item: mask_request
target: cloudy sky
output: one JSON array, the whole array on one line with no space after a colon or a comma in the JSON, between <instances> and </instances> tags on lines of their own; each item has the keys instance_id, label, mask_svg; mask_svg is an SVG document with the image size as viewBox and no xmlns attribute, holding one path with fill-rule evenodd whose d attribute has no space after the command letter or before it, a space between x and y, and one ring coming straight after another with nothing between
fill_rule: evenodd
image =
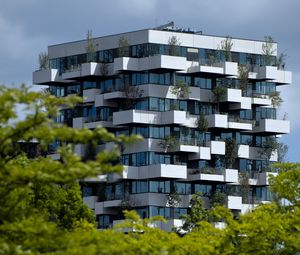
<instances>
[{"instance_id":1,"label":"cloudy sky","mask_svg":"<svg viewBox=\"0 0 300 255\"><path fill-rule=\"evenodd\" d=\"M31 84L31 75L38 65L37 57L39 52L46 51L48 45L74 40L85 39L87 30L92 29L94 37L128 31L154 27L172 21L179 27L201 30L206 34L219 35L256 39L263 39L265 35L270 35L279 43L279 52L285 51L288 55L286 69L293 71L293 85L280 87L284 101L279 114L280 119L287 111L291 126L291 134L281 139L289 146L288 160L293 161L300 161L300 62L300 52L299 48L300 40L300 0L294 0L198 0L85 0L1 0L0 11L0 84L11 85L17 85L21 83Z\"/></svg>"}]
</instances>

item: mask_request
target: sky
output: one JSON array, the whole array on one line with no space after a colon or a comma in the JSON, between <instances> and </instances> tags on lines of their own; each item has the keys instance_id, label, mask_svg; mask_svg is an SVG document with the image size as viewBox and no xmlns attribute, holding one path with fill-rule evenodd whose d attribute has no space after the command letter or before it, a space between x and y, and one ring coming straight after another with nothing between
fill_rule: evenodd
<instances>
[{"instance_id":1,"label":"sky","mask_svg":"<svg viewBox=\"0 0 300 255\"><path fill-rule=\"evenodd\" d=\"M283 117L286 112L291 123L291 133L282 137L281 141L289 146L288 161L300 162L300 70L300 52L299 48L300 40L300 0L294 0L183 0L86 0L1 0L0 11L0 83L9 86L17 86L22 83L31 84L32 80L32 72L38 68L38 54L47 50L47 46L64 42L85 39L88 30L92 30L94 37L129 31L155 27L173 20L178 27L202 30L204 34L236 37L263 40L264 36L270 35L278 43L279 53L284 52L288 55L286 69L293 72L293 80L292 85L279 87L284 102L279 110L279 118Z\"/></svg>"}]
</instances>

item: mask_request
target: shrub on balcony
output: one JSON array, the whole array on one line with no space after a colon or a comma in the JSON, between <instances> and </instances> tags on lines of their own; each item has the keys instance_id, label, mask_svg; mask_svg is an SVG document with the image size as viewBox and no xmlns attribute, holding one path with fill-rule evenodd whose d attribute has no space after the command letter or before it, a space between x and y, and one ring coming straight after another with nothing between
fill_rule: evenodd
<instances>
[{"instance_id":1,"label":"shrub on balcony","mask_svg":"<svg viewBox=\"0 0 300 255\"><path fill-rule=\"evenodd\" d=\"M184 98L188 97L189 93L190 93L190 89L188 85L185 82L181 80L177 80L171 89L171 93L174 95L175 95L180 98Z\"/></svg>"}]
</instances>

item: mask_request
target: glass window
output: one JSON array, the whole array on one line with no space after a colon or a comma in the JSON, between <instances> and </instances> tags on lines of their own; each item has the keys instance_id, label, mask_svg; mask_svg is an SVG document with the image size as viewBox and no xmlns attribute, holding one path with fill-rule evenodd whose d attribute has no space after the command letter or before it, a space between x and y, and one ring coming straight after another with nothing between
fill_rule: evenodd
<instances>
[{"instance_id":1,"label":"glass window","mask_svg":"<svg viewBox=\"0 0 300 255\"><path fill-rule=\"evenodd\" d=\"M195 193L202 192L200 193L204 196L210 196L212 192L212 185L199 184L195 184L194 189L195 189Z\"/></svg>"},{"instance_id":2,"label":"glass window","mask_svg":"<svg viewBox=\"0 0 300 255\"><path fill-rule=\"evenodd\" d=\"M159 111L159 105L158 98L150 98L150 111Z\"/></svg>"},{"instance_id":3,"label":"glass window","mask_svg":"<svg viewBox=\"0 0 300 255\"><path fill-rule=\"evenodd\" d=\"M188 214L187 213L187 209L185 208L174 208L174 219L179 219L180 217L180 216Z\"/></svg>"},{"instance_id":4,"label":"glass window","mask_svg":"<svg viewBox=\"0 0 300 255\"><path fill-rule=\"evenodd\" d=\"M191 185L190 183L186 183L176 182L175 185L176 191L180 194L185 194L183 195L191 194Z\"/></svg>"}]
</instances>

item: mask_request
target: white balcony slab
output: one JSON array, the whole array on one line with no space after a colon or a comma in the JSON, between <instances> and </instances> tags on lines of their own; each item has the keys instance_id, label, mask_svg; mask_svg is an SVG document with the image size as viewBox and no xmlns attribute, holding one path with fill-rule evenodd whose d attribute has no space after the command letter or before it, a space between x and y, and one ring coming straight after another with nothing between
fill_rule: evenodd
<instances>
[{"instance_id":1,"label":"white balcony slab","mask_svg":"<svg viewBox=\"0 0 300 255\"><path fill-rule=\"evenodd\" d=\"M267 132L277 134L288 134L290 131L290 122L286 120L265 119L261 119L258 126L255 126L254 131L255 132Z\"/></svg>"},{"instance_id":2,"label":"white balcony slab","mask_svg":"<svg viewBox=\"0 0 300 255\"><path fill-rule=\"evenodd\" d=\"M102 214L115 215L119 212L113 207L105 207L105 202L96 202L95 205L95 215ZM121 200L117 200L115 201L119 201Z\"/></svg>"},{"instance_id":3,"label":"white balcony slab","mask_svg":"<svg viewBox=\"0 0 300 255\"><path fill-rule=\"evenodd\" d=\"M252 129L252 125L253 127L252 123L236 122L229 121L228 124L228 128L233 129L242 130L246 130L251 131Z\"/></svg>"},{"instance_id":4,"label":"white balcony slab","mask_svg":"<svg viewBox=\"0 0 300 255\"><path fill-rule=\"evenodd\" d=\"M200 180L205 181L222 182L224 182L224 175L223 173L217 174L207 174L201 173L197 173L195 174L189 174L188 176L188 180L191 181L196 181Z\"/></svg>"},{"instance_id":5,"label":"white balcony slab","mask_svg":"<svg viewBox=\"0 0 300 255\"><path fill-rule=\"evenodd\" d=\"M265 96L261 95L261 97L254 96L252 99L252 104L255 105L267 106L271 105L271 101L268 96Z\"/></svg>"},{"instance_id":6,"label":"white balcony slab","mask_svg":"<svg viewBox=\"0 0 300 255\"><path fill-rule=\"evenodd\" d=\"M258 185L263 185L261 186L270 185L269 180L271 176L272 176L276 177L278 174L279 173L267 172L261 172L263 173L258 173Z\"/></svg>"},{"instance_id":7,"label":"white balcony slab","mask_svg":"<svg viewBox=\"0 0 300 255\"><path fill-rule=\"evenodd\" d=\"M257 69L258 75L257 74L257 79L261 79L272 80L275 82L279 85L287 84L291 84L292 82L292 74L290 71L280 70L275 66L262 66Z\"/></svg>"},{"instance_id":8,"label":"white balcony slab","mask_svg":"<svg viewBox=\"0 0 300 255\"><path fill-rule=\"evenodd\" d=\"M234 62L224 62L223 65L224 70L224 74L230 76L238 76L238 63Z\"/></svg>"},{"instance_id":9,"label":"white balcony slab","mask_svg":"<svg viewBox=\"0 0 300 255\"><path fill-rule=\"evenodd\" d=\"M287 84L291 84L292 82L292 72L283 70L277 70L277 76L275 80L274 80L277 84L282 85Z\"/></svg>"},{"instance_id":10,"label":"white balcony slab","mask_svg":"<svg viewBox=\"0 0 300 255\"><path fill-rule=\"evenodd\" d=\"M115 100L107 100L111 98L105 99L105 94L98 94L96 95L95 96L95 107L104 106L113 107L117 107L118 105L117 101ZM113 91L112 93L114 93ZM108 94L110 94L109 92Z\"/></svg>"},{"instance_id":11,"label":"white balcony slab","mask_svg":"<svg viewBox=\"0 0 300 255\"><path fill-rule=\"evenodd\" d=\"M113 92L105 93L103 94L104 100L112 100L121 98L125 98L126 97L124 92L119 91L115 91Z\"/></svg>"},{"instance_id":12,"label":"white balcony slab","mask_svg":"<svg viewBox=\"0 0 300 255\"><path fill-rule=\"evenodd\" d=\"M81 64L81 77L90 76L100 76L101 74L101 65L100 63L92 62L88 62L90 63L85 63Z\"/></svg>"},{"instance_id":13,"label":"white balcony slab","mask_svg":"<svg viewBox=\"0 0 300 255\"><path fill-rule=\"evenodd\" d=\"M33 84L45 84L53 82L58 82L59 80L59 76L58 69L42 69L44 70L40 70L33 72L32 77Z\"/></svg>"},{"instance_id":14,"label":"white balcony slab","mask_svg":"<svg viewBox=\"0 0 300 255\"><path fill-rule=\"evenodd\" d=\"M73 123L72 127L75 128L79 128L77 129L83 128L85 122L85 118L83 117L76 117L78 118L73 118Z\"/></svg>"},{"instance_id":15,"label":"white balcony slab","mask_svg":"<svg viewBox=\"0 0 300 255\"><path fill-rule=\"evenodd\" d=\"M198 147L198 151L195 153L189 154L188 157L189 160L195 160L199 159L210 160L211 158L210 147L204 147L200 146L202 147Z\"/></svg>"},{"instance_id":16,"label":"white balcony slab","mask_svg":"<svg viewBox=\"0 0 300 255\"><path fill-rule=\"evenodd\" d=\"M259 79L274 80L277 78L277 66L262 66L258 67L258 74L257 78Z\"/></svg>"},{"instance_id":17,"label":"white balcony slab","mask_svg":"<svg viewBox=\"0 0 300 255\"><path fill-rule=\"evenodd\" d=\"M230 209L235 210L241 210L242 208L242 197L238 196L228 196L227 199L228 199L227 203L227 207Z\"/></svg>"},{"instance_id":18,"label":"white balcony slab","mask_svg":"<svg viewBox=\"0 0 300 255\"><path fill-rule=\"evenodd\" d=\"M142 179L157 178L161 177L168 178L182 179L186 179L187 175L187 167L183 165L160 164L159 164L154 165L144 166L139 167L139 178Z\"/></svg>"},{"instance_id":19,"label":"white balcony slab","mask_svg":"<svg viewBox=\"0 0 300 255\"><path fill-rule=\"evenodd\" d=\"M92 129L102 126L100 127L110 128L115 126L113 125L112 121L92 121L84 123L84 127L89 128L87 129Z\"/></svg>"},{"instance_id":20,"label":"white balcony slab","mask_svg":"<svg viewBox=\"0 0 300 255\"><path fill-rule=\"evenodd\" d=\"M95 100L96 95L100 94L100 89L92 88L94 89L89 89L83 90L83 101L84 103L89 102L94 102Z\"/></svg>"},{"instance_id":21,"label":"white balcony slab","mask_svg":"<svg viewBox=\"0 0 300 255\"><path fill-rule=\"evenodd\" d=\"M139 194L134 194L130 195L129 199L131 200L135 207L136 206L147 206L151 205L154 206L159 206L164 207L167 205L167 201L168 197L167 194L161 193L141 193Z\"/></svg>"},{"instance_id":22,"label":"white balcony slab","mask_svg":"<svg viewBox=\"0 0 300 255\"><path fill-rule=\"evenodd\" d=\"M154 112L138 110L125 110L127 111L123 111L115 112L113 114L113 125L122 125L132 123L152 124L156 124L160 123L160 112Z\"/></svg>"},{"instance_id":23,"label":"white balcony slab","mask_svg":"<svg viewBox=\"0 0 300 255\"><path fill-rule=\"evenodd\" d=\"M183 70L187 70L187 62L185 57L172 56L164 55L154 55L156 56L151 56L143 58L137 58L123 57L114 59L114 72L125 71L139 71L157 69Z\"/></svg>"},{"instance_id":24,"label":"white balcony slab","mask_svg":"<svg viewBox=\"0 0 300 255\"><path fill-rule=\"evenodd\" d=\"M240 89L234 89L228 88L226 91L226 95L223 101L230 102L241 102L242 97L242 93Z\"/></svg>"},{"instance_id":25,"label":"white balcony slab","mask_svg":"<svg viewBox=\"0 0 300 255\"><path fill-rule=\"evenodd\" d=\"M148 139L144 139L141 141L137 141L133 143L126 144L124 150L123 154L128 154L133 153L147 151L163 152L166 150L163 148L164 140L158 139L146 138Z\"/></svg>"},{"instance_id":26,"label":"white balcony slab","mask_svg":"<svg viewBox=\"0 0 300 255\"><path fill-rule=\"evenodd\" d=\"M238 170L236 169L225 169L225 182L232 183L238 183Z\"/></svg>"},{"instance_id":27,"label":"white balcony slab","mask_svg":"<svg viewBox=\"0 0 300 255\"><path fill-rule=\"evenodd\" d=\"M212 115L207 115L206 118L208 123L208 127L211 128L227 128L228 126L228 116L224 114L210 114Z\"/></svg>"},{"instance_id":28,"label":"white balcony slab","mask_svg":"<svg viewBox=\"0 0 300 255\"><path fill-rule=\"evenodd\" d=\"M119 200L114 200L104 201L104 208L119 207L122 201L123 200L117 199Z\"/></svg>"},{"instance_id":29,"label":"white balcony slab","mask_svg":"<svg viewBox=\"0 0 300 255\"><path fill-rule=\"evenodd\" d=\"M163 125L170 124L174 124L185 125L187 120L187 113L184 111L178 111L174 110L165 112L157 112L138 110L129 110L125 111L115 112L113 114L113 124L116 125L122 125L131 123L152 124Z\"/></svg>"},{"instance_id":30,"label":"white balcony slab","mask_svg":"<svg viewBox=\"0 0 300 255\"><path fill-rule=\"evenodd\" d=\"M209 141L208 143L207 141L207 146L210 147L211 153L212 154L225 155L225 142L223 141Z\"/></svg>"},{"instance_id":31,"label":"white balcony slab","mask_svg":"<svg viewBox=\"0 0 300 255\"><path fill-rule=\"evenodd\" d=\"M77 68L73 70L68 70L62 73L62 75L61 75L63 80L70 80L75 79L80 77L81 75L80 67Z\"/></svg>"},{"instance_id":32,"label":"white balcony slab","mask_svg":"<svg viewBox=\"0 0 300 255\"><path fill-rule=\"evenodd\" d=\"M153 226L158 228L164 231L169 232L173 232L175 227L175 229L182 227L183 223L183 220L179 219L169 219L171 220L166 220L166 222L158 221L154 222L153 225Z\"/></svg>"},{"instance_id":33,"label":"white balcony slab","mask_svg":"<svg viewBox=\"0 0 300 255\"><path fill-rule=\"evenodd\" d=\"M95 203L97 202L98 196L86 196L88 197L83 197L83 203L87 205L90 209L95 209Z\"/></svg>"},{"instance_id":34,"label":"white balcony slab","mask_svg":"<svg viewBox=\"0 0 300 255\"><path fill-rule=\"evenodd\" d=\"M195 65L190 67L189 66L187 73L205 73L218 74L223 75L224 73L224 68L222 67L217 66L201 65Z\"/></svg>"},{"instance_id":35,"label":"white balcony slab","mask_svg":"<svg viewBox=\"0 0 300 255\"><path fill-rule=\"evenodd\" d=\"M249 158L250 156L250 152L249 145L245 145L242 144L238 145L238 158Z\"/></svg>"}]
</instances>

